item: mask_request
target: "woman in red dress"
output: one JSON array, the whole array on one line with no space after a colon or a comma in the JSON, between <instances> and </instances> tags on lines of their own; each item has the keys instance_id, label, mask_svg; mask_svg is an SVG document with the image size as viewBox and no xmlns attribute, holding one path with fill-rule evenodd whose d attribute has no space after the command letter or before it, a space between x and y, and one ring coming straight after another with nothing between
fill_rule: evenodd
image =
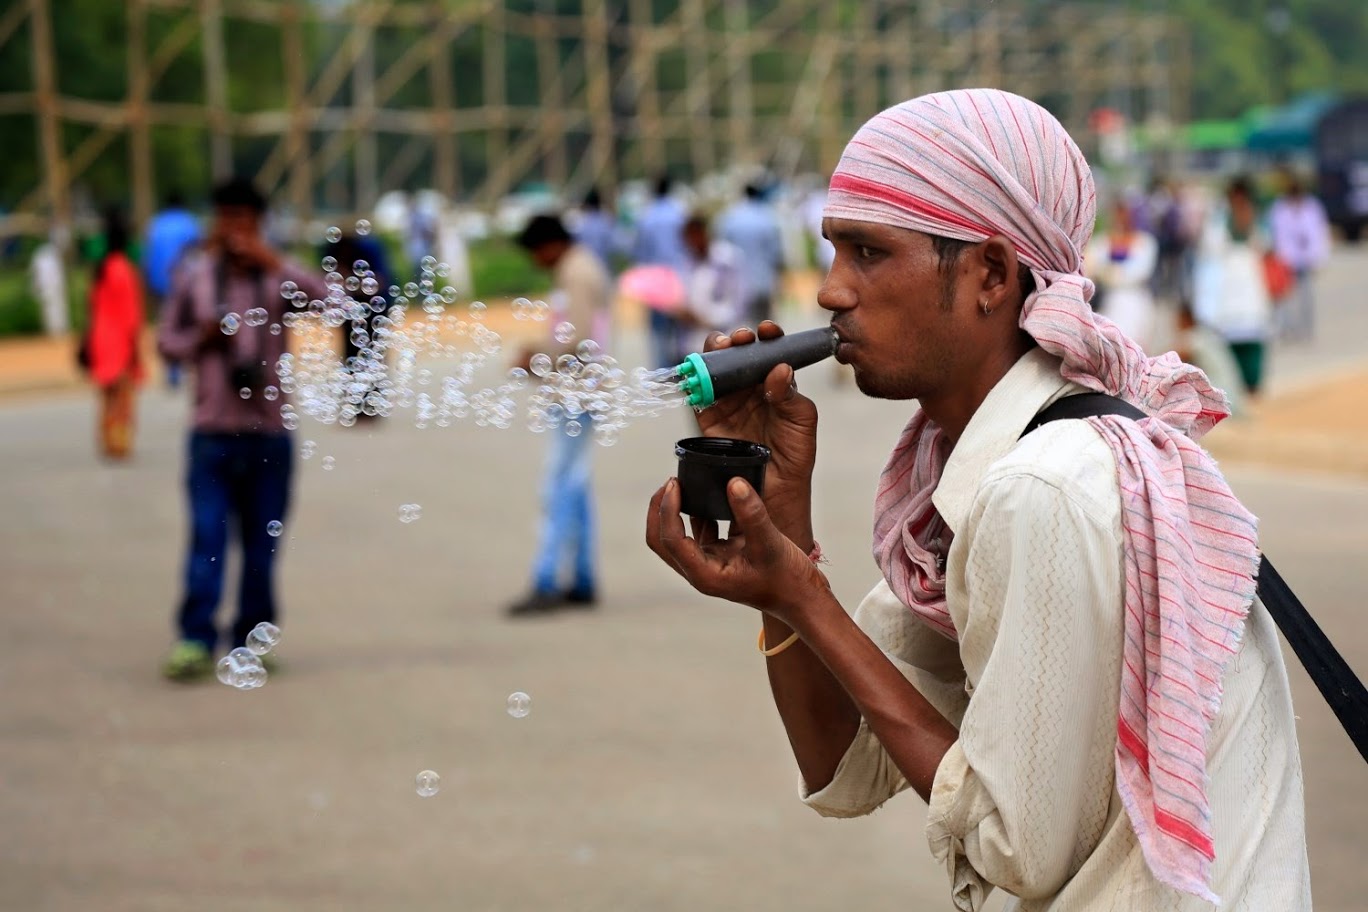
<instances>
[{"instance_id":1,"label":"woman in red dress","mask_svg":"<svg viewBox=\"0 0 1368 912\"><path fill-rule=\"evenodd\" d=\"M106 251L96 267L90 298L88 349L90 377L100 392L99 440L102 456L121 461L129 456L133 437L135 391L143 376L139 347L144 320L143 294L136 267L126 254L129 238L128 227L119 212L110 211L105 218Z\"/></svg>"}]
</instances>

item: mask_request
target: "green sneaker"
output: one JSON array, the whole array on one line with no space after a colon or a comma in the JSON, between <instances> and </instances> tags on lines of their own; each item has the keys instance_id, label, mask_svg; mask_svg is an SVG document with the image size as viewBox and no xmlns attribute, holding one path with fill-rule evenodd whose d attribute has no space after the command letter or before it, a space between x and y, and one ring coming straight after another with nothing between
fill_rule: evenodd
<instances>
[{"instance_id":1,"label":"green sneaker","mask_svg":"<svg viewBox=\"0 0 1368 912\"><path fill-rule=\"evenodd\" d=\"M162 672L166 678L176 681L193 681L210 675L214 670L214 662L212 654L203 644L195 641L181 641L175 645L163 665Z\"/></svg>"}]
</instances>

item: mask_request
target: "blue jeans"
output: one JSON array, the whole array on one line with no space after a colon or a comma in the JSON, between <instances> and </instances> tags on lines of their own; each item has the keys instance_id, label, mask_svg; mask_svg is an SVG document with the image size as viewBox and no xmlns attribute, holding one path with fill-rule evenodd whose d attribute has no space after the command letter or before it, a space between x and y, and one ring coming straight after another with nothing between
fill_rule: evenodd
<instances>
[{"instance_id":1,"label":"blue jeans","mask_svg":"<svg viewBox=\"0 0 1368 912\"><path fill-rule=\"evenodd\" d=\"M538 547L533 566L533 586L537 592L549 595L563 592L560 582L563 566L568 559L571 563L571 590L580 593L592 593L595 588L594 516L591 486L591 465L592 427L587 417L580 418L585 430L577 437L571 437L561 428L550 431L551 443L544 475L542 492L543 514Z\"/></svg>"},{"instance_id":2,"label":"blue jeans","mask_svg":"<svg viewBox=\"0 0 1368 912\"><path fill-rule=\"evenodd\" d=\"M180 638L200 642L212 651L220 638L214 620L222 590L230 521L235 522L243 550L238 615L232 630L232 646L242 646L248 633L260 622L274 622L277 616L273 583L274 559L280 539L269 535L267 526L272 521L284 521L288 505L293 447L289 434L244 433L235 434L193 432L189 439L187 484L191 519L191 542L185 568L184 596L179 613Z\"/></svg>"}]
</instances>

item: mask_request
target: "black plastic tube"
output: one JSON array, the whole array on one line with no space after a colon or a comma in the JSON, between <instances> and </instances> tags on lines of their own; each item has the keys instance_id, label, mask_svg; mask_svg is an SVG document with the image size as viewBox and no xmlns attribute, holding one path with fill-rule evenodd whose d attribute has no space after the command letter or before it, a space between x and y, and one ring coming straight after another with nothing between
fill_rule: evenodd
<instances>
[{"instance_id":1,"label":"black plastic tube","mask_svg":"<svg viewBox=\"0 0 1368 912\"><path fill-rule=\"evenodd\" d=\"M787 364L796 370L821 361L835 354L839 338L831 327L822 327L755 343L689 355L678 368L690 405L696 408L706 408L723 396L762 383L776 365Z\"/></svg>"}]
</instances>

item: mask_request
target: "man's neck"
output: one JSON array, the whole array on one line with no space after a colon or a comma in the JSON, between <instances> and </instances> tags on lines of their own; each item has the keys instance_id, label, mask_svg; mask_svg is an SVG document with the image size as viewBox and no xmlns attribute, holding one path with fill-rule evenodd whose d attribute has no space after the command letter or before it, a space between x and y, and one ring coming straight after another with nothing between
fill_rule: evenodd
<instances>
[{"instance_id":1,"label":"man's neck","mask_svg":"<svg viewBox=\"0 0 1368 912\"><path fill-rule=\"evenodd\" d=\"M1034 346L1028 338L1021 338L1014 344L995 351L979 363L971 375L963 381L948 384L945 392L921 399L919 403L930 419L944 431L952 446L957 443L976 412L992 390L1022 357Z\"/></svg>"}]
</instances>

